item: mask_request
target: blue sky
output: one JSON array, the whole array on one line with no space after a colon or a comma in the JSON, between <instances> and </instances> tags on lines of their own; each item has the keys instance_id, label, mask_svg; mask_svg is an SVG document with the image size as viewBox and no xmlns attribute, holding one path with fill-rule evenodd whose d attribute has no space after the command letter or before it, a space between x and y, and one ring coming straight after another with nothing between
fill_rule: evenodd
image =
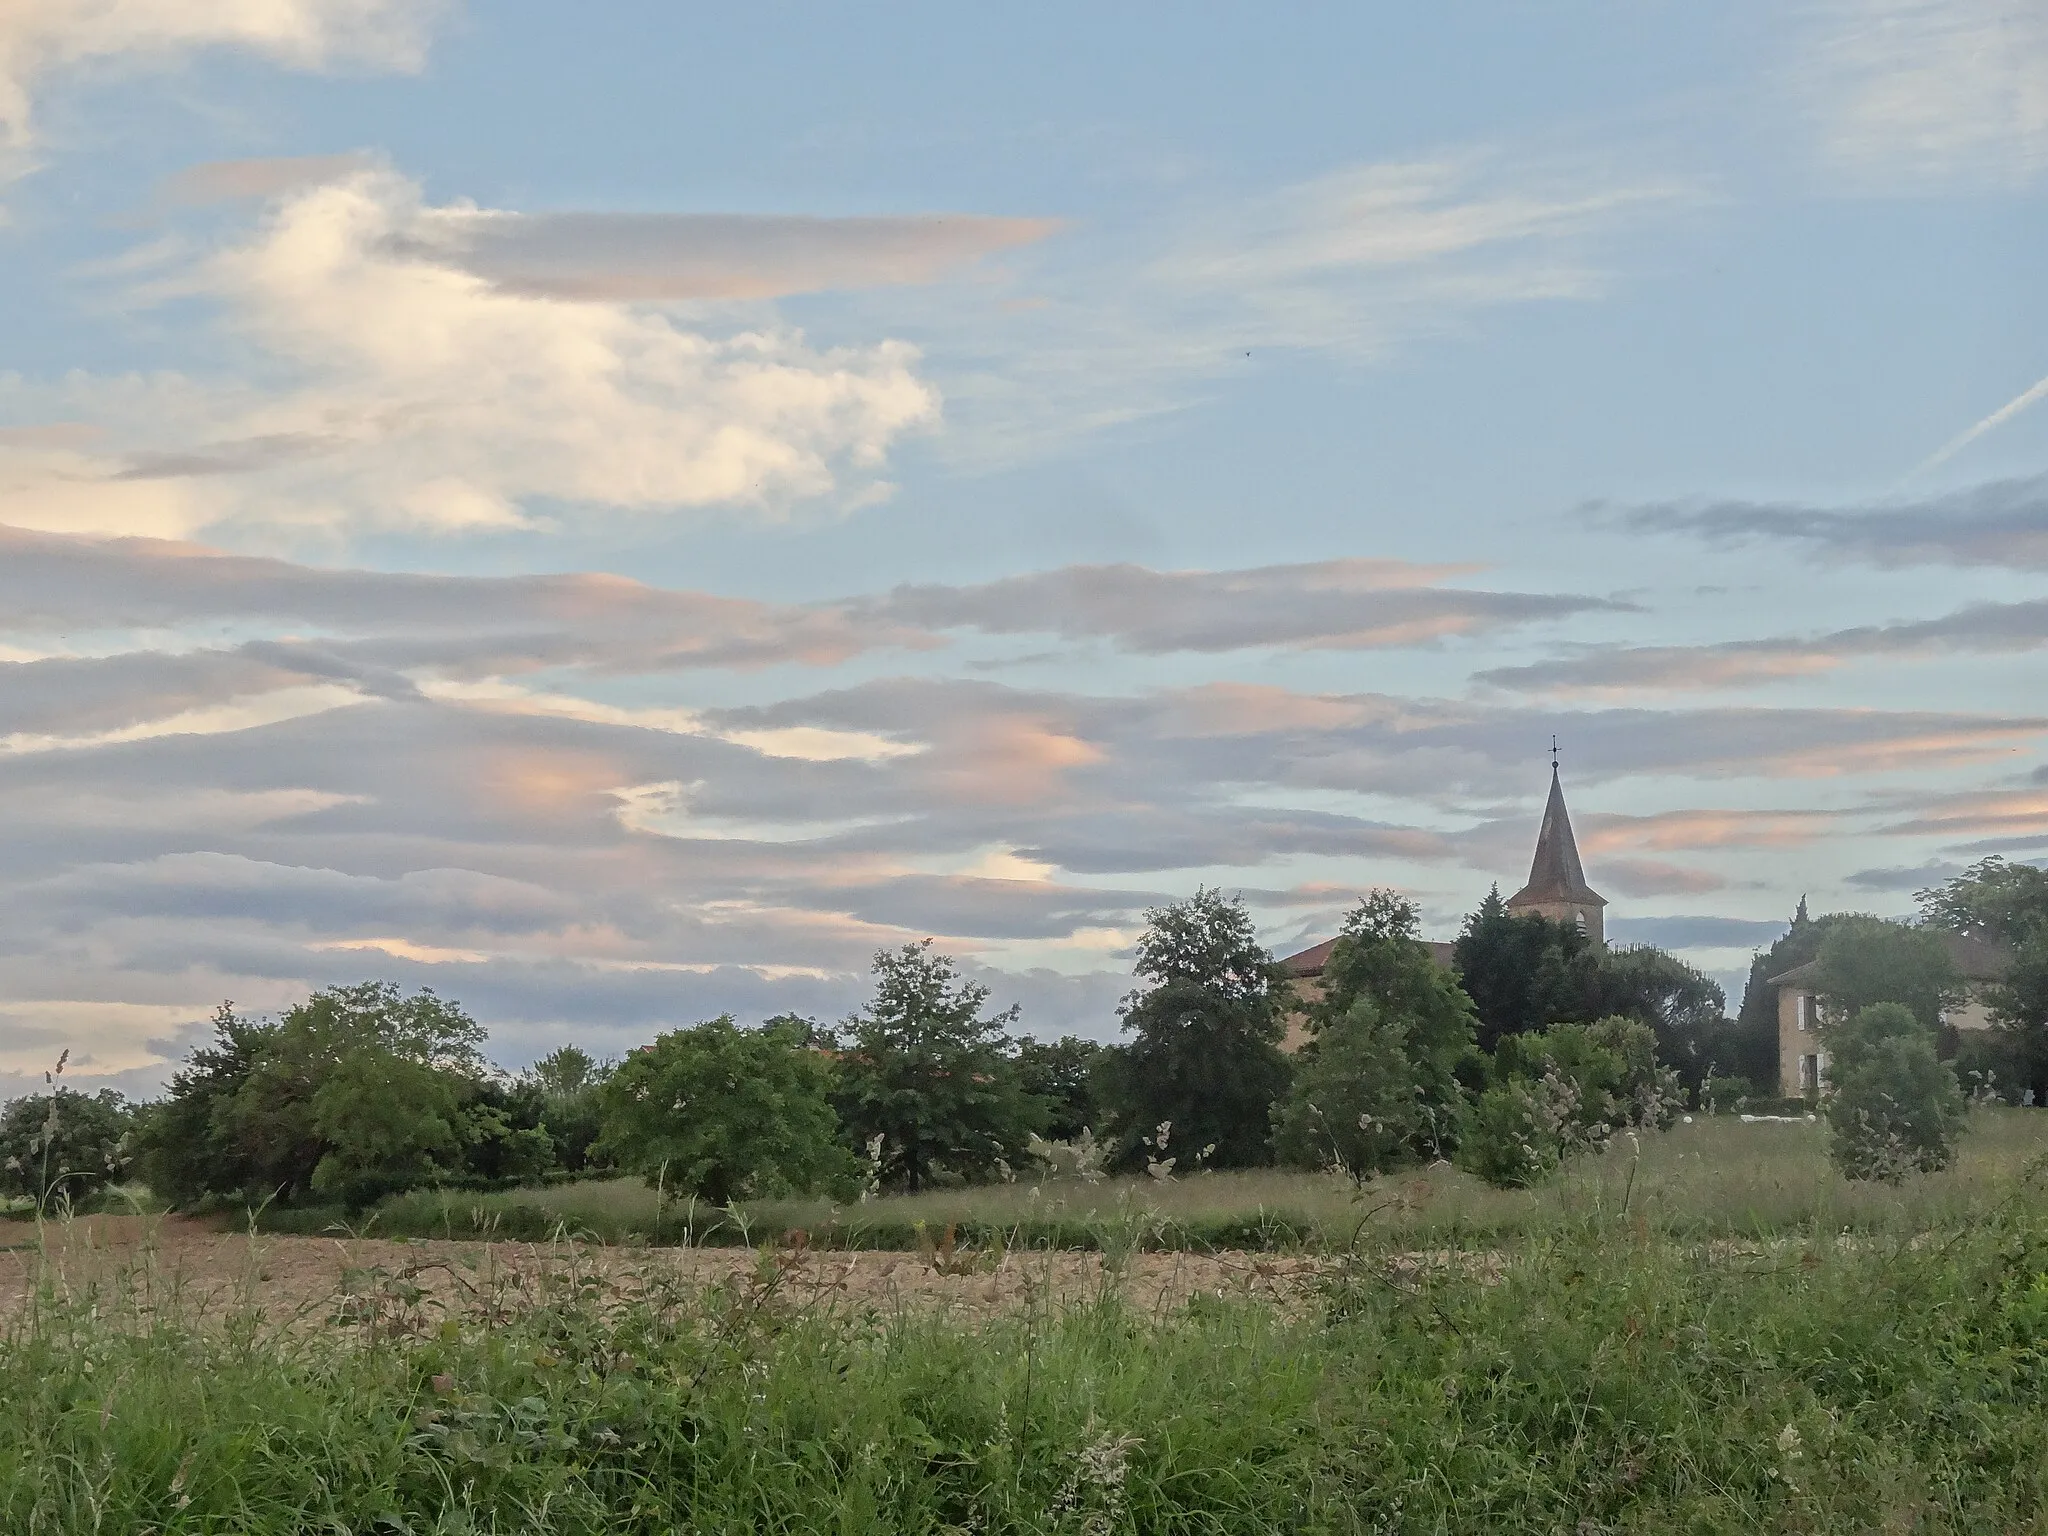
<instances>
[{"instance_id":1,"label":"blue sky","mask_svg":"<svg viewBox=\"0 0 2048 1536\"><path fill-rule=\"evenodd\" d=\"M569 1036L612 1050L717 1011L845 1013L874 947L932 934L1039 1030L1109 1034L1143 908L1210 882L1246 892L1276 950L1325 935L1360 889L1400 885L1446 936L1492 881L1520 884L1556 732L1591 877L1621 938L1664 943L1730 977L1796 902L1888 912L1978 856L2048 852L2040 677L2048 614L2048 312L2038 280L2048 168L2048 18L2003 0L1383 7L732 7L257 0L216 8L58 0L0 26L0 607L0 1087L70 1047L80 1074L146 1088L219 998L274 1008L325 982L385 974L468 1002L512 1065Z\"/></svg>"}]
</instances>

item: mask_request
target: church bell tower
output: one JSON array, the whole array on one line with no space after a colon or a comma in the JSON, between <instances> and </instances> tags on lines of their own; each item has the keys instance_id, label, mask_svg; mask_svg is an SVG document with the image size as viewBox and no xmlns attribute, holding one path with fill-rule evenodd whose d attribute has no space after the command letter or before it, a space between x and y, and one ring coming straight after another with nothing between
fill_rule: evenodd
<instances>
[{"instance_id":1,"label":"church bell tower","mask_svg":"<svg viewBox=\"0 0 2048 1536\"><path fill-rule=\"evenodd\" d=\"M1505 903L1509 911L1517 915L1538 915L1573 926L1598 945L1604 945L1604 908L1608 903L1587 884L1563 795L1556 758L1553 750L1553 776L1527 884Z\"/></svg>"}]
</instances>

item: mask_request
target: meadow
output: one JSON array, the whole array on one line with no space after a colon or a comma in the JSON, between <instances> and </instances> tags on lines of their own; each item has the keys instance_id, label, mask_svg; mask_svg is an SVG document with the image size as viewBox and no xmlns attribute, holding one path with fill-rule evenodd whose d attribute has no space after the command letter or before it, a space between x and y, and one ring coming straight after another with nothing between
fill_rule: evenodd
<instances>
[{"instance_id":1,"label":"meadow","mask_svg":"<svg viewBox=\"0 0 2048 1536\"><path fill-rule=\"evenodd\" d=\"M1283 1207L1301 1219L1290 1289L1268 1295L1194 1287L1171 1306L1136 1305L1123 1279L1148 1259L1129 1241L1130 1187L1032 1193L1022 1186L916 1197L889 1221L1017 1220L1056 1196L1098 1224L1089 1285L1057 1293L1031 1277L1060 1256L1014 1243L969 1254L822 1254L776 1232L754 1253L726 1249L715 1274L679 1268L673 1247L552 1244L553 1264L484 1265L431 1292L422 1276L380 1269L291 1325L264 1304L258 1269L238 1304L203 1316L136 1270L66 1286L48 1266L20 1298L0 1343L0 1529L35 1536L80 1532L964 1533L1523 1531L2043 1531L2048 1522L2048 1116L1980 1111L1956 1169L1890 1186L1841 1186L1813 1126L1699 1121L1612 1151L1536 1191L1486 1192L1439 1168L1365 1188L1271 1176L1198 1176L1145 1190L1156 1210L1187 1229ZM806 1282L831 1263L954 1266L963 1287L1000 1268L1012 1278L1004 1305L969 1315ZM626 1187L545 1192L639 1230ZM24 1228L23 1263L56 1253L60 1234ZM518 1246L389 1244L431 1259ZM341 1247L329 1239L249 1237L234 1243Z\"/></svg>"},{"instance_id":2,"label":"meadow","mask_svg":"<svg viewBox=\"0 0 2048 1536\"><path fill-rule=\"evenodd\" d=\"M1979 1110L1953 1169L1900 1186L1844 1180L1828 1163L1822 1124L1697 1116L1662 1133L1623 1136L1603 1155L1582 1158L1536 1189L1503 1191L1444 1164L1357 1186L1344 1177L1271 1170L1201 1173L1173 1179L1031 1180L846 1203L767 1200L723 1210L679 1199L637 1178L580 1181L495 1193L416 1191L354 1216L337 1210L264 1211L260 1218L271 1231L425 1237L752 1245L799 1229L818 1246L915 1250L953 1231L956 1242L978 1245L1323 1251L1335 1247L1455 1246L1523 1239L1619 1213L1677 1237L1764 1238L1796 1231L1925 1230L1959 1221L2010 1184L2031 1159L2048 1155L2048 1116L1995 1107Z\"/></svg>"}]
</instances>

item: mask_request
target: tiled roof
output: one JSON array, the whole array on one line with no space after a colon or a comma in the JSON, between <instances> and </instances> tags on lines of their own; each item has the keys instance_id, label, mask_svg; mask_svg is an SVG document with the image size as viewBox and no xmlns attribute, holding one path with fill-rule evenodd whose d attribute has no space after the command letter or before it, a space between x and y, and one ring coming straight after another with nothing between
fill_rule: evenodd
<instances>
[{"instance_id":1,"label":"tiled roof","mask_svg":"<svg viewBox=\"0 0 2048 1536\"><path fill-rule=\"evenodd\" d=\"M1557 902L1602 906L1608 904L1586 882L1556 767L1540 829L1528 883L1505 903L1510 908Z\"/></svg>"}]
</instances>

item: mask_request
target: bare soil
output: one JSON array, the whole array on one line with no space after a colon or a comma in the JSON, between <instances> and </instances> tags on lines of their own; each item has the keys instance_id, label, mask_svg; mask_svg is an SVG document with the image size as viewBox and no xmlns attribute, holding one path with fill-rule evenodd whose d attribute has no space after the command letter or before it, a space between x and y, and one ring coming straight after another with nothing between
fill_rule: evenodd
<instances>
[{"instance_id":1,"label":"bare soil","mask_svg":"<svg viewBox=\"0 0 2048 1536\"><path fill-rule=\"evenodd\" d=\"M1115 1265L1093 1252L861 1252L808 1250L798 1238L771 1252L726 1248L687 1249L250 1235L182 1217L94 1216L38 1230L31 1224L0 1224L0 1319L17 1317L45 1285L68 1298L92 1300L104 1315L170 1313L189 1319L250 1315L277 1327L355 1320L383 1311L420 1321L435 1315L530 1305L567 1288L594 1288L605 1297L737 1282L836 1310L930 1309L971 1319L1029 1305L1080 1303L1113 1291L1146 1312L1176 1311L1198 1296L1262 1298L1285 1306L1298 1302L1318 1269L1314 1261L1251 1253L1138 1253Z\"/></svg>"}]
</instances>

